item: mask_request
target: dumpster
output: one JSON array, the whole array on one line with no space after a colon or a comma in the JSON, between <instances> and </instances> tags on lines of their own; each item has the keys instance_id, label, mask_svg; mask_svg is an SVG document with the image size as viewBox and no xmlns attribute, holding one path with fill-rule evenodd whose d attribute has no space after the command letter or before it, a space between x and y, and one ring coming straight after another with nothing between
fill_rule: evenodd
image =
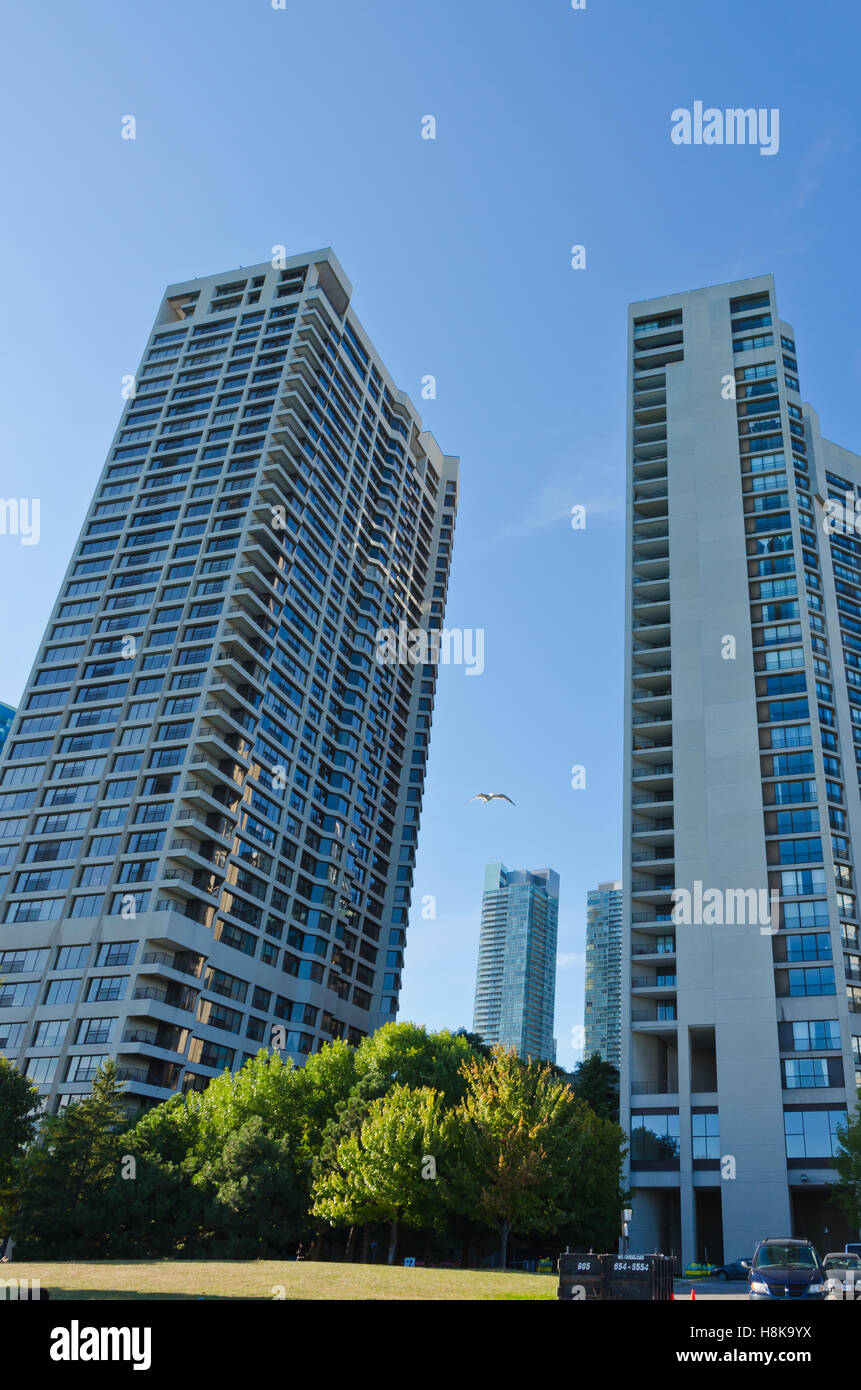
<instances>
[{"instance_id":1,"label":"dumpster","mask_svg":"<svg viewBox=\"0 0 861 1390\"><path fill-rule=\"evenodd\" d=\"M605 1268L606 1256L593 1254L573 1253L567 1251L559 1257L559 1283L556 1297L561 1300L596 1300L605 1298Z\"/></svg>"},{"instance_id":2,"label":"dumpster","mask_svg":"<svg viewBox=\"0 0 861 1390\"><path fill-rule=\"evenodd\" d=\"M670 1301L673 1289L673 1257L654 1253L650 1254L609 1257L607 1264L607 1298L611 1300Z\"/></svg>"},{"instance_id":3,"label":"dumpster","mask_svg":"<svg viewBox=\"0 0 861 1390\"><path fill-rule=\"evenodd\" d=\"M585 1254L567 1251L559 1257L559 1283L556 1297L563 1301L670 1301L673 1290L673 1257L655 1253L637 1255Z\"/></svg>"}]
</instances>

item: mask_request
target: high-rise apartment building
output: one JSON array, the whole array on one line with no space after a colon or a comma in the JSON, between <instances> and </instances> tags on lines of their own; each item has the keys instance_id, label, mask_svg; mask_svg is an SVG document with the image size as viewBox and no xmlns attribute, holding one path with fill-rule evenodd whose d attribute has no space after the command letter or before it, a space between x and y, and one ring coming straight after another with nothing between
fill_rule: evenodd
<instances>
[{"instance_id":1,"label":"high-rise apartment building","mask_svg":"<svg viewBox=\"0 0 861 1390\"><path fill-rule=\"evenodd\" d=\"M473 1028L489 1046L499 1044L525 1058L555 1061L554 1016L558 920L559 876L554 870L509 871L500 863L486 868L483 895Z\"/></svg>"},{"instance_id":2,"label":"high-rise apartment building","mask_svg":"<svg viewBox=\"0 0 861 1390\"><path fill-rule=\"evenodd\" d=\"M584 1060L596 1053L617 1068L620 1064L621 1039L622 881L607 881L587 893L584 1031Z\"/></svg>"},{"instance_id":3,"label":"high-rise apartment building","mask_svg":"<svg viewBox=\"0 0 861 1390\"><path fill-rule=\"evenodd\" d=\"M12 725L16 712L13 707L0 703L0 751L1 753Z\"/></svg>"},{"instance_id":4,"label":"high-rise apartment building","mask_svg":"<svg viewBox=\"0 0 861 1390\"><path fill-rule=\"evenodd\" d=\"M0 1046L40 1087L51 1110L84 1093L103 1057L114 1056L133 1106L197 1087L268 1045L300 1060L334 1037L356 1042L396 1014L437 667L379 660L381 631L441 629L459 482L456 459L443 456L406 394L397 389L351 308L351 286L330 250L173 285L167 290L7 743L0 780Z\"/></svg>"},{"instance_id":5,"label":"high-rise apartment building","mask_svg":"<svg viewBox=\"0 0 861 1390\"><path fill-rule=\"evenodd\" d=\"M772 277L764 276L634 304L629 317L629 440L622 1105L630 1136L631 1248L681 1251L682 1259L749 1257L758 1238L795 1232L832 1249L843 1245L843 1220L827 1199L838 1125L856 1102L856 1072L861 1073L861 966L853 847L861 844L861 538L852 534L829 533L828 499L861 492L861 458L821 438L816 414L802 403L794 329L779 318Z\"/></svg>"}]
</instances>

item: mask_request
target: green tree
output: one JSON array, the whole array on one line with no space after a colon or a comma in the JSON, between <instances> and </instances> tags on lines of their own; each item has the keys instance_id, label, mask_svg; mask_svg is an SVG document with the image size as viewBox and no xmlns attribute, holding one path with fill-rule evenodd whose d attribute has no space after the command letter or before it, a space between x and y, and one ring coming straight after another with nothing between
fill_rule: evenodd
<instances>
[{"instance_id":1,"label":"green tree","mask_svg":"<svg viewBox=\"0 0 861 1390\"><path fill-rule=\"evenodd\" d=\"M599 1249L614 1249L618 1238L620 1214L627 1200L621 1182L621 1171L626 1135L614 1121L599 1117L579 1097L571 1096L566 1103L564 1116L552 1132L552 1164L563 1182L554 1199L555 1218L549 1228L564 1234L567 1244L593 1246Z\"/></svg>"},{"instance_id":2,"label":"green tree","mask_svg":"<svg viewBox=\"0 0 861 1390\"><path fill-rule=\"evenodd\" d=\"M428 1032L425 1028L410 1022L386 1024L361 1042L355 1054L356 1080L367 1095L384 1095L392 1086L431 1087L440 1093L446 1105L456 1105L466 1092L462 1064L472 1060L477 1052L465 1035L448 1031Z\"/></svg>"},{"instance_id":3,"label":"green tree","mask_svg":"<svg viewBox=\"0 0 861 1390\"><path fill-rule=\"evenodd\" d=\"M603 1233L618 1228L622 1131L613 1123L600 1118L545 1066L524 1063L512 1052L497 1046L488 1060L474 1061L464 1068L468 1094L458 1111L463 1156L456 1185L456 1201L461 1211L478 1213L499 1232L501 1268L505 1268L510 1234L570 1229Z\"/></svg>"},{"instance_id":4,"label":"green tree","mask_svg":"<svg viewBox=\"0 0 861 1390\"><path fill-rule=\"evenodd\" d=\"M0 1055L0 1194L4 1191L10 1182L15 1165L26 1145L32 1141L35 1131L36 1112L40 1099L38 1089L12 1064Z\"/></svg>"},{"instance_id":5,"label":"green tree","mask_svg":"<svg viewBox=\"0 0 861 1390\"><path fill-rule=\"evenodd\" d=\"M103 1235L103 1246L98 1253L111 1258L164 1257L197 1253L203 1248L203 1239L212 1229L209 1194L193 1185L190 1175L182 1167L161 1161L141 1152L133 1133L124 1140L120 1167L99 1198L97 1235ZM134 1158L134 1167L130 1172L129 1158Z\"/></svg>"},{"instance_id":6,"label":"green tree","mask_svg":"<svg viewBox=\"0 0 861 1390\"><path fill-rule=\"evenodd\" d=\"M844 1214L854 1231L861 1229L861 1102L845 1125L838 1128L837 1135L840 1147L832 1159L840 1181L832 1187L832 1200Z\"/></svg>"},{"instance_id":7,"label":"green tree","mask_svg":"<svg viewBox=\"0 0 861 1390\"><path fill-rule=\"evenodd\" d=\"M596 1053L592 1053L590 1057L580 1062L575 1070L571 1084L575 1094L589 1105L593 1112L600 1118L617 1122L619 1117L619 1070Z\"/></svg>"},{"instance_id":8,"label":"green tree","mask_svg":"<svg viewBox=\"0 0 861 1390\"><path fill-rule=\"evenodd\" d=\"M287 1245L301 1232L307 1218L307 1194L295 1171L289 1140L286 1136L274 1136L260 1115L255 1115L229 1134L219 1155L205 1164L195 1176L194 1183L211 1193L210 1219L214 1222L216 1244L224 1243L232 1256L256 1258L285 1254Z\"/></svg>"},{"instance_id":9,"label":"green tree","mask_svg":"<svg viewBox=\"0 0 861 1390\"><path fill-rule=\"evenodd\" d=\"M441 1226L445 1219L448 1182L446 1161L452 1146L453 1117L444 1111L441 1095L430 1087L411 1088L406 1085L395 1085L382 1097L372 1102L359 1130L343 1137L338 1146L333 1168L317 1177L312 1193L312 1212L335 1226L354 1226L371 1221L385 1221L390 1227L388 1263L394 1263L400 1221L415 1227Z\"/></svg>"},{"instance_id":10,"label":"green tree","mask_svg":"<svg viewBox=\"0 0 861 1390\"><path fill-rule=\"evenodd\" d=\"M466 1161L458 1172L457 1199L463 1211L476 1211L499 1232L501 1269L506 1267L509 1236L512 1230L527 1231L540 1225L553 1186L545 1143L551 1124L567 1088L551 1078L548 1070L521 1063L513 1050L508 1051L495 1046L489 1059L474 1060L463 1067L468 1092L458 1112Z\"/></svg>"},{"instance_id":11,"label":"green tree","mask_svg":"<svg viewBox=\"0 0 861 1390\"><path fill-rule=\"evenodd\" d=\"M4 1212L10 1232L28 1254L55 1253L62 1247L75 1254L99 1252L105 1245L107 1235L102 1208L105 1193L118 1174L124 1149L123 1136L130 1128L121 1100L122 1092L116 1077L116 1065L109 1059L100 1069L93 1081L91 1093L54 1116L44 1116L41 1122L39 1142L30 1146L15 1167L15 1193L9 1198Z\"/></svg>"}]
</instances>

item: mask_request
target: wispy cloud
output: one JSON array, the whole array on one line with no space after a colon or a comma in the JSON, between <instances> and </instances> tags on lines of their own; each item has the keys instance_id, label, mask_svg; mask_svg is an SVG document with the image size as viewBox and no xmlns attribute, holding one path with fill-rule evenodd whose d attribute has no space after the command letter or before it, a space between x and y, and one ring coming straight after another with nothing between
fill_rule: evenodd
<instances>
[{"instance_id":1,"label":"wispy cloud","mask_svg":"<svg viewBox=\"0 0 861 1390\"><path fill-rule=\"evenodd\" d=\"M833 147L832 138L823 138L815 143L803 157L800 164L798 189L794 201L787 206L786 211L799 211L807 206L812 196L822 184L822 170Z\"/></svg>"},{"instance_id":2,"label":"wispy cloud","mask_svg":"<svg viewBox=\"0 0 861 1390\"><path fill-rule=\"evenodd\" d=\"M617 484L613 485L611 468L603 469L598 462L590 471L588 479L581 484L576 472L558 473L546 481L532 497L524 503L518 516L506 525L492 538L496 541L534 534L562 523L570 524L573 506L585 507L587 527L590 520L598 517L620 521L624 518L625 494L624 463L617 457L614 461L617 472ZM594 493L595 475L605 475L607 485L602 491Z\"/></svg>"},{"instance_id":3,"label":"wispy cloud","mask_svg":"<svg viewBox=\"0 0 861 1390\"><path fill-rule=\"evenodd\" d=\"M570 952L568 953L559 953L557 956L557 965L559 969L567 969L584 965L585 963L585 953Z\"/></svg>"}]
</instances>

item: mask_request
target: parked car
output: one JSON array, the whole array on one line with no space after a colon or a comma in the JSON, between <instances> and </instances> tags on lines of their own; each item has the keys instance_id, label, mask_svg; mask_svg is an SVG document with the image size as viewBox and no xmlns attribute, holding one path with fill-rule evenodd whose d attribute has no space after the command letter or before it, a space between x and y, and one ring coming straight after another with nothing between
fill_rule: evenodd
<instances>
[{"instance_id":1,"label":"parked car","mask_svg":"<svg viewBox=\"0 0 861 1390\"><path fill-rule=\"evenodd\" d=\"M786 1237L764 1239L759 1242L749 1269L749 1299L756 1300L814 1299L823 1300L826 1296L826 1276L819 1254L809 1240Z\"/></svg>"},{"instance_id":2,"label":"parked car","mask_svg":"<svg viewBox=\"0 0 861 1390\"><path fill-rule=\"evenodd\" d=\"M856 1292L861 1294L861 1255L853 1253L835 1252L826 1255L823 1261L829 1297L842 1298L847 1295L855 1298Z\"/></svg>"},{"instance_id":3,"label":"parked car","mask_svg":"<svg viewBox=\"0 0 861 1390\"><path fill-rule=\"evenodd\" d=\"M721 1280L747 1280L749 1276L749 1270L752 1263L752 1259L739 1259L717 1267L713 1270L713 1276Z\"/></svg>"}]
</instances>

